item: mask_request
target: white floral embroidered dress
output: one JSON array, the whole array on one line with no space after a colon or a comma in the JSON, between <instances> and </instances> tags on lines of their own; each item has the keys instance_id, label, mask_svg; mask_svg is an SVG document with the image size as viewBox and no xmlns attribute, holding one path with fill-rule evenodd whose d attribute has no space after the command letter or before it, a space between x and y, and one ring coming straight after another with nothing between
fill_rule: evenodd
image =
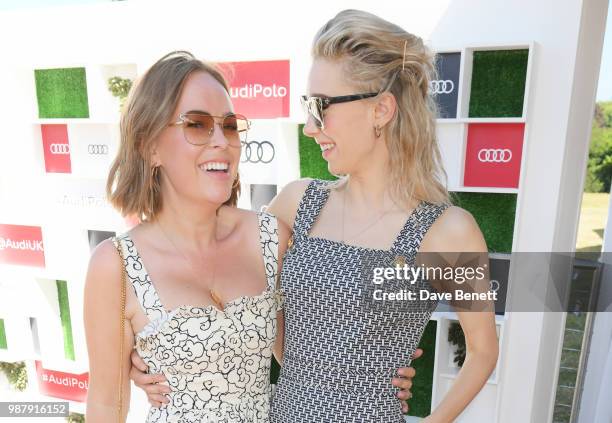
<instances>
[{"instance_id":1,"label":"white floral embroidered dress","mask_svg":"<svg viewBox=\"0 0 612 423\"><path fill-rule=\"evenodd\" d=\"M144 311L150 322L136 337L135 349L149 367L149 373L164 373L173 392L169 393L170 403L158 408L150 407L146 422L202 422L229 423L242 422L265 423L269 421L270 388L269 380L272 351L277 329L276 313L283 305L282 292L275 287L278 264L278 235L276 217L261 211L258 215L262 253L266 271L267 287L260 295L240 297L226 304L224 311L213 306L201 307L182 305L169 312L163 306L131 238L127 232L113 239L122 249L129 280Z\"/></svg>"}]
</instances>

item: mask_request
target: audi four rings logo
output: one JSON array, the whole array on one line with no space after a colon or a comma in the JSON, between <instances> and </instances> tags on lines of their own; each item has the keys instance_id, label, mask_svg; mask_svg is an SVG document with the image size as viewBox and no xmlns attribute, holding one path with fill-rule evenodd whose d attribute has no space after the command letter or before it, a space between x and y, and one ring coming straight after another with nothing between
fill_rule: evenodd
<instances>
[{"instance_id":1,"label":"audi four rings logo","mask_svg":"<svg viewBox=\"0 0 612 423\"><path fill-rule=\"evenodd\" d=\"M478 153L478 158L480 162L499 163L506 163L510 161L512 157L512 151L509 149L481 149Z\"/></svg>"},{"instance_id":2,"label":"audi four rings logo","mask_svg":"<svg viewBox=\"0 0 612 423\"><path fill-rule=\"evenodd\" d=\"M108 145L102 144L89 144L88 147L88 153L91 155L104 155L108 154Z\"/></svg>"},{"instance_id":3,"label":"audi four rings logo","mask_svg":"<svg viewBox=\"0 0 612 423\"><path fill-rule=\"evenodd\" d=\"M453 92L454 88L454 82L451 80L433 80L430 84L432 94L449 94Z\"/></svg>"},{"instance_id":4,"label":"audi four rings logo","mask_svg":"<svg viewBox=\"0 0 612 423\"><path fill-rule=\"evenodd\" d=\"M243 142L243 153L244 159L240 162L257 163L270 163L274 159L275 155L275 150L274 146L271 142L267 141L251 141L249 142Z\"/></svg>"},{"instance_id":5,"label":"audi four rings logo","mask_svg":"<svg viewBox=\"0 0 612 423\"><path fill-rule=\"evenodd\" d=\"M62 155L66 155L70 154L70 148L69 144L59 144L55 143L50 145L50 150L51 154Z\"/></svg>"}]
</instances>

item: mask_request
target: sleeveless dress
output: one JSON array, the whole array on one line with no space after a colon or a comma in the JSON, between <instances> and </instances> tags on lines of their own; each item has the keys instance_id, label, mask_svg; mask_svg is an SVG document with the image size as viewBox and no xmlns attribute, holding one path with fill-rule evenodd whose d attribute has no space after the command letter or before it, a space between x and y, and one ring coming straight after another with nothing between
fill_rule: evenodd
<instances>
[{"instance_id":1,"label":"sleeveless dress","mask_svg":"<svg viewBox=\"0 0 612 423\"><path fill-rule=\"evenodd\" d=\"M278 246L277 219L270 214L261 211L258 215L260 241L268 285L261 294L254 296L242 296L226 304L225 309L221 310L212 305L205 307L182 305L169 312L164 308L132 240L127 232L113 239L122 249L129 280L140 303L150 322L136 335L135 349L149 367L149 373L164 373L172 390L169 396L170 402L158 408L150 407L146 422L197 422L234 423L241 422L269 423L269 407L271 391L270 370L272 351L277 331L277 311L281 309L283 301L282 291L276 289Z\"/></svg>"},{"instance_id":2,"label":"sleeveless dress","mask_svg":"<svg viewBox=\"0 0 612 423\"><path fill-rule=\"evenodd\" d=\"M285 318L284 349L283 361L271 407L271 423L317 423L322 422L345 423L404 423L396 388L391 383L397 368L410 366L411 357L438 301L403 301L395 303L368 301L366 293L371 293L367 285L373 283L361 274L367 262L394 267L399 256L403 257L408 265L413 264L420 244L427 230L448 206L421 201L406 221L390 250L381 250L348 245L327 239L307 236L309 231L327 200L329 193L325 188L327 181L313 180L309 184L299 205L293 230L293 244L284 255L281 276L281 286L285 294L284 314ZM415 285L422 289L435 289L421 278Z\"/></svg>"}]
</instances>

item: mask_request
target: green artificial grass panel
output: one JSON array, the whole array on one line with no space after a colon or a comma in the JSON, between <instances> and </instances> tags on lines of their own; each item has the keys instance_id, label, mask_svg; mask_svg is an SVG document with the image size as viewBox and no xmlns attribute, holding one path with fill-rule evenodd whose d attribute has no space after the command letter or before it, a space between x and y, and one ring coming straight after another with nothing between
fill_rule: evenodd
<instances>
[{"instance_id":1,"label":"green artificial grass panel","mask_svg":"<svg viewBox=\"0 0 612 423\"><path fill-rule=\"evenodd\" d=\"M474 52L469 111L469 117L521 117L523 108L528 58L528 50L478 51Z\"/></svg>"},{"instance_id":2,"label":"green artificial grass panel","mask_svg":"<svg viewBox=\"0 0 612 423\"><path fill-rule=\"evenodd\" d=\"M473 215L479 226L483 234L488 247L489 252L511 253L512 246L517 194L486 193L453 192L452 195L454 204L468 211Z\"/></svg>"},{"instance_id":3,"label":"green artificial grass panel","mask_svg":"<svg viewBox=\"0 0 612 423\"><path fill-rule=\"evenodd\" d=\"M424 331L418 347L423 349L423 355L417 359L413 360L411 365L416 371L411 390L413 397L408 400L409 410L407 415L421 417L425 417L431 413L431 406L433 383L433 378L435 351L437 320L430 320L427 325Z\"/></svg>"},{"instance_id":4,"label":"green artificial grass panel","mask_svg":"<svg viewBox=\"0 0 612 423\"><path fill-rule=\"evenodd\" d=\"M305 177L328 180L336 180L337 178L329 172L327 163L323 158L321 154L321 148L316 143L314 139L306 136L303 133L304 124L300 124L298 127L298 142L300 165L300 176L304 178Z\"/></svg>"},{"instance_id":5,"label":"green artificial grass panel","mask_svg":"<svg viewBox=\"0 0 612 423\"><path fill-rule=\"evenodd\" d=\"M65 69L41 69L35 70L35 76L39 115L39 118L89 118L89 112L85 68L67 68Z\"/></svg>"},{"instance_id":6,"label":"green artificial grass panel","mask_svg":"<svg viewBox=\"0 0 612 423\"><path fill-rule=\"evenodd\" d=\"M6 333L5 332L4 320L2 319L0 319L0 349L7 349Z\"/></svg>"},{"instance_id":7,"label":"green artificial grass panel","mask_svg":"<svg viewBox=\"0 0 612 423\"><path fill-rule=\"evenodd\" d=\"M64 338L64 342L65 358L71 360L75 360L73 337L71 322L69 302L67 285L67 281L57 280L56 282L57 286L58 298L60 313L60 317L62 325Z\"/></svg>"}]
</instances>

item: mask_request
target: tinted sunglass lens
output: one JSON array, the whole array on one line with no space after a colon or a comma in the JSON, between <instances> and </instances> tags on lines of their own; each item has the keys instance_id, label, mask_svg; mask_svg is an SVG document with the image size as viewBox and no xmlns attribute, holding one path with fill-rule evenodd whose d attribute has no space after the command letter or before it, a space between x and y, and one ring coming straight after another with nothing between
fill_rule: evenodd
<instances>
[{"instance_id":1,"label":"tinted sunglass lens","mask_svg":"<svg viewBox=\"0 0 612 423\"><path fill-rule=\"evenodd\" d=\"M211 116L195 114L188 114L184 116L184 133L187 140L189 142L196 145L201 145L207 143L213 131L214 120Z\"/></svg>"}]
</instances>

